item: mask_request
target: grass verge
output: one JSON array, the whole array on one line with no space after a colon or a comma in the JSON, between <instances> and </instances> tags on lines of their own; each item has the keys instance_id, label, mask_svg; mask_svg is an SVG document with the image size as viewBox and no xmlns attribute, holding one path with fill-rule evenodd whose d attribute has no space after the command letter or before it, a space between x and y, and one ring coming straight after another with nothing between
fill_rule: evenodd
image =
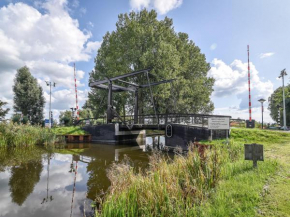
<instances>
[{"instance_id":1,"label":"grass verge","mask_svg":"<svg viewBox=\"0 0 290 217\"><path fill-rule=\"evenodd\" d=\"M288 146L290 139L290 134L276 131L267 131L256 129L233 129L231 133L231 140L228 145L221 141L214 141L214 146L211 150L207 150L205 159L198 155L196 151L190 151L187 156L176 155L172 161L155 153L150 159L150 169L145 173L135 173L128 162L113 165L108 174L112 184L106 196L98 199L99 207L96 216L255 216L260 215L271 216L290 216L289 198L290 192L289 174L290 169L286 162L290 153L290 148L286 150L283 158L283 145ZM243 161L243 143L262 143L265 148L265 162L258 162L258 168L253 170L252 161Z\"/></svg>"},{"instance_id":2,"label":"grass verge","mask_svg":"<svg viewBox=\"0 0 290 217\"><path fill-rule=\"evenodd\" d=\"M76 126L72 126L68 127L58 127L52 128L52 132L53 132L57 135L85 135L89 134L89 133L81 129L80 127Z\"/></svg>"}]
</instances>

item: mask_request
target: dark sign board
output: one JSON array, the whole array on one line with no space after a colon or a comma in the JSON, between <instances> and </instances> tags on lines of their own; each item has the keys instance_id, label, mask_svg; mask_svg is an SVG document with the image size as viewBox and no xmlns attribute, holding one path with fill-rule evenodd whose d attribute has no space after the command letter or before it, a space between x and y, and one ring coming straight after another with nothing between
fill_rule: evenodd
<instances>
[{"instance_id":1,"label":"dark sign board","mask_svg":"<svg viewBox=\"0 0 290 217\"><path fill-rule=\"evenodd\" d=\"M253 160L254 166L255 168L257 165L257 161L264 161L263 149L263 145L257 144L253 143L255 144L244 144L245 158L245 160Z\"/></svg>"},{"instance_id":2,"label":"dark sign board","mask_svg":"<svg viewBox=\"0 0 290 217\"><path fill-rule=\"evenodd\" d=\"M255 120L251 120L250 122L250 120L246 120L246 128L255 128Z\"/></svg>"}]
</instances>

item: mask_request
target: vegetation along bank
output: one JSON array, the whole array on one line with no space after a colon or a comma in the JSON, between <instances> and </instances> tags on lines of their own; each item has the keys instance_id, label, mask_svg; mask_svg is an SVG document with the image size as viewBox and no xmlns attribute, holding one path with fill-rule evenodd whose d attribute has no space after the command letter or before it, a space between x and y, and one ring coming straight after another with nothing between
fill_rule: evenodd
<instances>
[{"instance_id":1,"label":"vegetation along bank","mask_svg":"<svg viewBox=\"0 0 290 217\"><path fill-rule=\"evenodd\" d=\"M108 172L108 176L111 182L111 186L105 197L96 199L97 208L96 216L255 216L259 215L290 216L290 203L287 195L290 195L290 166L286 163L290 155L290 134L281 132L246 129L233 129L230 141L212 141L212 148L206 148L203 155L196 148L192 147L186 155L177 154L171 159L157 152L153 153L150 159L150 168L145 172L136 173L129 160L124 161L119 164L114 164ZM243 154L243 144L255 142L263 144L265 149L265 162L258 162L258 168L254 169L251 161L245 161Z\"/></svg>"}]
</instances>

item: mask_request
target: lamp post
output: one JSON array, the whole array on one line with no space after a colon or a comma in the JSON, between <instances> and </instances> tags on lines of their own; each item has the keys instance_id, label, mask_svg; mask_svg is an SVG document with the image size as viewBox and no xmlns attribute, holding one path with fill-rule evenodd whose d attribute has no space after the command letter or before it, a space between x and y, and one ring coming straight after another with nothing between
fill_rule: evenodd
<instances>
[{"instance_id":1,"label":"lamp post","mask_svg":"<svg viewBox=\"0 0 290 217\"><path fill-rule=\"evenodd\" d=\"M51 123L52 123L51 119L50 115L51 117L51 86L55 87L56 85L56 83L54 82L49 81L45 81L48 87L49 85L50 87L50 96L49 111L49 118L48 116L49 123L49 127L51 127Z\"/></svg>"},{"instance_id":2,"label":"lamp post","mask_svg":"<svg viewBox=\"0 0 290 217\"><path fill-rule=\"evenodd\" d=\"M287 69L283 69L280 74L279 78L283 77L282 78L282 82L283 98L283 121L284 127L283 127L285 131L287 129L286 124L286 114L285 103L285 99L284 84L284 76L285 76L287 75L286 70Z\"/></svg>"},{"instance_id":3,"label":"lamp post","mask_svg":"<svg viewBox=\"0 0 290 217\"><path fill-rule=\"evenodd\" d=\"M263 128L263 110L264 112L263 104L266 100L262 98L258 100L261 104L262 120L262 130Z\"/></svg>"}]
</instances>

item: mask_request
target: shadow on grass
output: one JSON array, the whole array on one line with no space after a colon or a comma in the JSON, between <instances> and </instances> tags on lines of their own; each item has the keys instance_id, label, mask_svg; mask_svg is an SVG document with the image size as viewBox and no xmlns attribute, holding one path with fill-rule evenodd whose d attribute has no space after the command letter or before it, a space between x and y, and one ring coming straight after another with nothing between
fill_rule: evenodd
<instances>
[{"instance_id":1,"label":"shadow on grass","mask_svg":"<svg viewBox=\"0 0 290 217\"><path fill-rule=\"evenodd\" d=\"M234 164L229 164L226 169L227 171L227 175L225 177L226 180L230 179L231 177L239 175L252 171L256 170L254 169L251 161L248 162L241 160L240 161Z\"/></svg>"}]
</instances>

